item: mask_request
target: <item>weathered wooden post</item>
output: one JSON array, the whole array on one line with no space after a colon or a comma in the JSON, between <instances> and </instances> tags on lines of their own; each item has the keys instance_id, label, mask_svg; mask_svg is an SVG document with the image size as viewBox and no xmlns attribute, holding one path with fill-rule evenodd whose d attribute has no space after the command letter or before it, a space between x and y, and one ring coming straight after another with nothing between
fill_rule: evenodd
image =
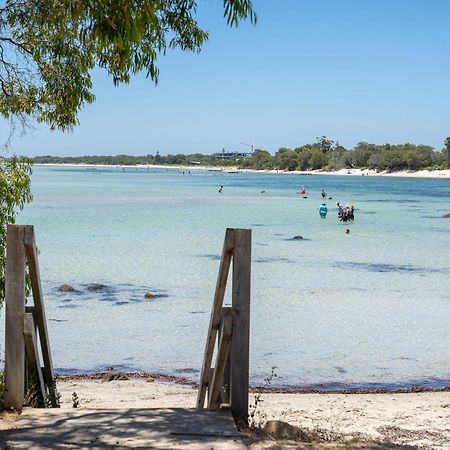
<instances>
[{"instance_id":1,"label":"weathered wooden post","mask_svg":"<svg viewBox=\"0 0 450 450\"><path fill-rule=\"evenodd\" d=\"M38 330L43 362L43 373L45 385L49 387L49 393L51 402L53 407L58 407L58 403L55 390L54 381L55 377L53 369L53 365L50 348L50 342L47 329L43 295L41 285L37 251L35 239L34 228L32 225L24 225L24 240L25 252L27 259L29 270L30 279L34 302L33 319ZM42 370L39 366L38 371Z\"/></svg>"},{"instance_id":2,"label":"weathered wooden post","mask_svg":"<svg viewBox=\"0 0 450 450\"><path fill-rule=\"evenodd\" d=\"M34 233L34 227L30 225L8 225L7 231L5 317L5 408L18 410L22 409L25 395L25 382L35 377L36 388L42 404L50 404L54 407L59 407L59 400L55 385L53 368L46 322ZM27 262L33 297L33 306L25 306L25 275ZM44 360L44 367L41 367L39 346ZM28 368L28 376L24 369Z\"/></svg>"},{"instance_id":3,"label":"weathered wooden post","mask_svg":"<svg viewBox=\"0 0 450 450\"><path fill-rule=\"evenodd\" d=\"M206 393L208 393L208 409L217 409L224 404L229 404L232 414L236 421L247 423L248 419L249 373L250 289L251 261L251 229L232 229L228 228L226 232L207 337L197 400L197 408L204 408ZM231 260L233 265L232 276L232 307L223 307L223 302ZM217 337L219 338L216 360L214 370L211 366L214 351L214 347Z\"/></svg>"},{"instance_id":4,"label":"weathered wooden post","mask_svg":"<svg viewBox=\"0 0 450 450\"><path fill-rule=\"evenodd\" d=\"M221 316L222 306L226 288L230 264L232 258L234 241L234 230L227 227L225 235L221 259L214 297L206 343L201 373L200 380L200 384L197 399L197 408L203 408L207 391L209 384L212 359Z\"/></svg>"},{"instance_id":5,"label":"weathered wooden post","mask_svg":"<svg viewBox=\"0 0 450 450\"><path fill-rule=\"evenodd\" d=\"M236 420L248 421L249 389L249 341L250 319L250 289L251 267L251 230L247 229L234 229L234 236L233 272L232 283L232 336L230 348L230 366L231 371L230 378L231 390L230 395L231 411Z\"/></svg>"},{"instance_id":6,"label":"weathered wooden post","mask_svg":"<svg viewBox=\"0 0 450 450\"><path fill-rule=\"evenodd\" d=\"M8 225L7 232L6 267L5 316L5 392L4 405L6 409L12 409L19 410L23 407L24 395L25 361L24 324L25 304L25 260L24 237L24 228L19 226Z\"/></svg>"}]
</instances>

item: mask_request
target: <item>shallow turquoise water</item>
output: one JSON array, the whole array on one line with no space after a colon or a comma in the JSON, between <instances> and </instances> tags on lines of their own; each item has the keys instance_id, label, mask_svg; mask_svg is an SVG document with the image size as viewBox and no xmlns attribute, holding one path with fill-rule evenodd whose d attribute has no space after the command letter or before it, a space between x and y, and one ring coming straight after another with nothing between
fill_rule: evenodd
<instances>
[{"instance_id":1,"label":"shallow turquoise water","mask_svg":"<svg viewBox=\"0 0 450 450\"><path fill-rule=\"evenodd\" d=\"M34 202L21 213L18 222L35 224L54 361L59 371L90 370L109 366L164 371L199 376L187 369L200 368L225 227L253 228L252 268L251 373L254 383L259 381L277 365L277 383L288 385L405 385L416 382L450 385L450 360L448 354L450 339L450 259L449 254L450 220L440 217L450 211L450 180L225 173L193 171L190 175L177 170L98 169L36 166L33 177ZM355 222L347 226L336 219L336 200L356 205ZM319 220L320 192L323 188L333 195L327 220ZM87 292L86 285L97 281L110 287L104 293ZM80 290L80 294L58 293L57 286L66 282ZM311 192L307 200L295 194L302 184ZM146 290L164 295L156 300L144 300ZM289 241L292 236L301 234L305 241ZM224 193L218 194L218 185L224 185Z\"/></svg>"}]
</instances>

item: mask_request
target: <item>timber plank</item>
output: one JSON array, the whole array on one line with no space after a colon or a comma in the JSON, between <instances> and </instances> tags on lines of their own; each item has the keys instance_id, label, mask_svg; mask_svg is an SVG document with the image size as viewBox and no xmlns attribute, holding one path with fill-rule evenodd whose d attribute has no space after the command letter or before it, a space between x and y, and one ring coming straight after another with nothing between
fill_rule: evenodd
<instances>
[{"instance_id":1,"label":"timber plank","mask_svg":"<svg viewBox=\"0 0 450 450\"><path fill-rule=\"evenodd\" d=\"M232 299L233 317L232 338L230 347L231 377L231 390L230 395L231 411L235 419L247 421L248 417L249 366L249 341L250 319L250 295L251 273L251 230L245 229L235 229L234 244L233 271Z\"/></svg>"},{"instance_id":2,"label":"timber plank","mask_svg":"<svg viewBox=\"0 0 450 450\"><path fill-rule=\"evenodd\" d=\"M217 410L220 406L220 397L223 377L226 365L232 333L232 308L228 307L222 307L222 316L218 349L214 371L211 383L209 387L208 406L209 410Z\"/></svg>"},{"instance_id":3,"label":"timber plank","mask_svg":"<svg viewBox=\"0 0 450 450\"><path fill-rule=\"evenodd\" d=\"M2 433L2 444L15 449L80 448L141 448L164 449L203 450L207 449L224 450L243 450L247 447L243 443L230 414L205 410L173 408L134 408L130 409L77 409L73 410L49 409L25 409L15 429Z\"/></svg>"},{"instance_id":4,"label":"timber plank","mask_svg":"<svg viewBox=\"0 0 450 450\"><path fill-rule=\"evenodd\" d=\"M34 231L33 225L26 225L24 228L24 242L28 265L32 289L34 304L33 317L38 329L43 361L43 372L45 384L49 387L49 397L53 407L59 407L58 397L56 393L56 388L54 382L55 377L54 373L50 347L42 290L40 279L40 275Z\"/></svg>"},{"instance_id":5,"label":"timber plank","mask_svg":"<svg viewBox=\"0 0 450 450\"><path fill-rule=\"evenodd\" d=\"M44 404L47 399L46 390L42 371L39 358L37 343L37 339L33 317L32 313L26 313L24 316L24 334L25 348L28 365L30 372L36 374L40 397Z\"/></svg>"},{"instance_id":6,"label":"timber plank","mask_svg":"<svg viewBox=\"0 0 450 450\"><path fill-rule=\"evenodd\" d=\"M207 337L201 373L199 390L197 400L197 408L203 408L206 395L206 390L210 377L210 371L220 318L221 310L225 293L234 244L234 229L227 228L225 235L221 259L214 297L213 306L211 314Z\"/></svg>"},{"instance_id":7,"label":"timber plank","mask_svg":"<svg viewBox=\"0 0 450 450\"><path fill-rule=\"evenodd\" d=\"M8 225L7 230L6 268L5 315L5 396L4 403L5 409L12 409L19 410L23 407L24 395L25 359L25 351L23 329L23 318L25 311L25 254L23 242L24 238L24 230L23 226L13 225Z\"/></svg>"}]
</instances>

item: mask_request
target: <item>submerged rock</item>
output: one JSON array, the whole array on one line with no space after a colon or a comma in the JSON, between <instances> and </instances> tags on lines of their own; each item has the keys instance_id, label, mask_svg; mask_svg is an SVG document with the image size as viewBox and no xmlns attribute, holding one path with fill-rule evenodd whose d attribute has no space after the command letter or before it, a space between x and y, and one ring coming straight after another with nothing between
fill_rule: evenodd
<instances>
[{"instance_id":1,"label":"submerged rock","mask_svg":"<svg viewBox=\"0 0 450 450\"><path fill-rule=\"evenodd\" d=\"M448 214L445 214L441 217L444 218L450 218L450 213L446 213Z\"/></svg>"},{"instance_id":2,"label":"submerged rock","mask_svg":"<svg viewBox=\"0 0 450 450\"><path fill-rule=\"evenodd\" d=\"M58 290L61 292L75 292L75 290L71 285L65 284L63 284L59 286Z\"/></svg>"},{"instance_id":3,"label":"submerged rock","mask_svg":"<svg viewBox=\"0 0 450 450\"><path fill-rule=\"evenodd\" d=\"M99 283L93 283L87 286L87 288L88 291L97 291L102 290L106 288L107 288L107 286Z\"/></svg>"},{"instance_id":4,"label":"submerged rock","mask_svg":"<svg viewBox=\"0 0 450 450\"><path fill-rule=\"evenodd\" d=\"M303 236L299 235L297 235L293 237L292 240L304 240Z\"/></svg>"}]
</instances>

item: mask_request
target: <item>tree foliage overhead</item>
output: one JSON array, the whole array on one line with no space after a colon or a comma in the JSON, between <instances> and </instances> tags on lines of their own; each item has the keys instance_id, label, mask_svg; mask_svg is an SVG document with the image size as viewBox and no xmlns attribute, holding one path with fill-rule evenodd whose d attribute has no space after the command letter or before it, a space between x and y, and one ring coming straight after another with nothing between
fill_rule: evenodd
<instances>
[{"instance_id":1,"label":"tree foliage overhead","mask_svg":"<svg viewBox=\"0 0 450 450\"><path fill-rule=\"evenodd\" d=\"M157 58L168 49L178 48L185 51L198 52L208 38L208 33L200 27L196 19L197 2L192 0L7 0L0 9L0 112L5 118L25 120L30 117L49 125L51 129L69 129L78 123L77 114L83 104L93 102L91 72L94 67L99 67L107 71L115 84L128 83L132 76L142 71L156 83L158 76ZM240 20L250 19L255 24L256 19L251 0L223 0L224 16L229 26L237 26Z\"/></svg>"},{"instance_id":2,"label":"tree foliage overhead","mask_svg":"<svg viewBox=\"0 0 450 450\"><path fill-rule=\"evenodd\" d=\"M104 69L115 84L128 83L133 75L143 72L156 83L158 78L157 58L169 49L198 52L208 38L208 33L200 27L196 18L196 0L2 0L0 4L0 114L14 126L17 120L24 126L30 118L49 125L51 129L68 130L78 123L78 113L82 105L93 102L91 71L96 67ZM0 159L0 306L4 297L4 286L6 228L8 223L14 223L17 211L32 199L30 191L31 163L24 159ZM229 26L237 26L240 20L250 19L253 24L257 21L250 0L223 0L224 16Z\"/></svg>"}]
</instances>

